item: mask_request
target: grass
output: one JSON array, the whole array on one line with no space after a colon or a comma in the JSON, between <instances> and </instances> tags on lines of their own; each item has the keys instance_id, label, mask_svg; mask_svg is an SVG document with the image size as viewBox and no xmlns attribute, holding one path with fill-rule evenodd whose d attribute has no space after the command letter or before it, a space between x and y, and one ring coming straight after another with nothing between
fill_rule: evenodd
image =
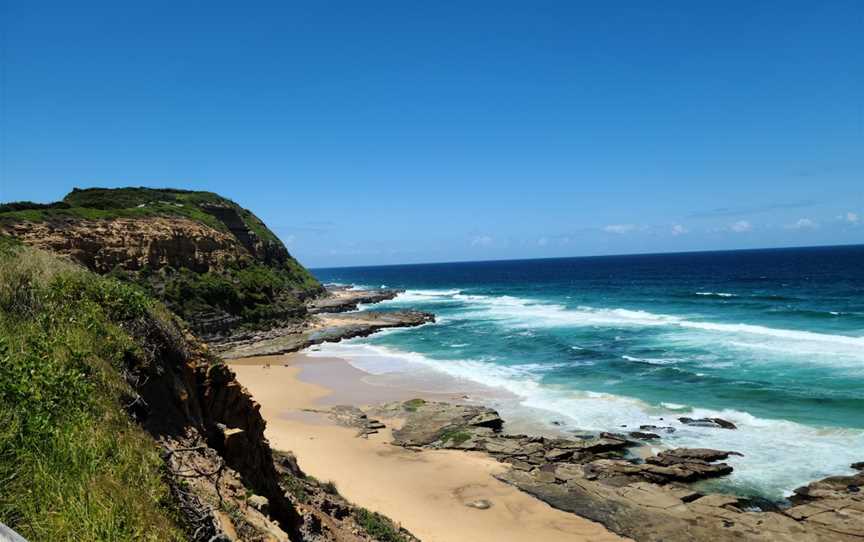
<instances>
[{"instance_id":1,"label":"grass","mask_svg":"<svg viewBox=\"0 0 864 542\"><path fill-rule=\"evenodd\" d=\"M354 512L354 517L358 524L363 528L366 533L379 542L406 542L407 538L401 534L399 529L394 525L392 521L382 515L364 508L357 507Z\"/></svg>"},{"instance_id":2,"label":"grass","mask_svg":"<svg viewBox=\"0 0 864 542\"><path fill-rule=\"evenodd\" d=\"M20 222L24 221L39 222L54 221L69 218L92 220L124 218L138 218L160 216L176 216L188 218L205 224L222 232L229 233L228 228L217 218L195 207L179 207L175 205L158 202L154 202L143 207L103 209L71 206L67 208L40 208L1 212L0 221L5 222Z\"/></svg>"},{"instance_id":3,"label":"grass","mask_svg":"<svg viewBox=\"0 0 864 542\"><path fill-rule=\"evenodd\" d=\"M456 428L458 429L451 429L447 430L443 433L439 439L442 443L451 442L455 446L460 445L465 442L471 438L471 434L465 430Z\"/></svg>"},{"instance_id":4,"label":"grass","mask_svg":"<svg viewBox=\"0 0 864 542\"><path fill-rule=\"evenodd\" d=\"M427 402L423 399L419 398L415 398L404 402L403 407L406 411L411 412L415 412L423 405Z\"/></svg>"},{"instance_id":5,"label":"grass","mask_svg":"<svg viewBox=\"0 0 864 542\"><path fill-rule=\"evenodd\" d=\"M120 402L129 389L119 371L132 360L143 358L139 346L125 328L137 321L152 318L161 309L137 289L112 279L100 278L44 252L0 241L0 488L0 519L32 542L62 540L114 541L139 540L184 540L183 532L178 523L162 473L163 464L154 441L129 419Z\"/></svg>"},{"instance_id":6,"label":"grass","mask_svg":"<svg viewBox=\"0 0 864 542\"><path fill-rule=\"evenodd\" d=\"M135 218L157 216L180 216L203 223L220 231L231 233L222 221L205 209L208 204L232 207L237 211L247 228L264 242L279 242L277 236L271 231L252 213L232 201L211 192L170 189L156 189L140 187L129 187L113 189L96 188L84 189L75 189L60 202L48 204L40 204L29 202L14 202L0 205L0 221L9 222L29 221L36 222L57 220L66 218L89 219Z\"/></svg>"}]
</instances>

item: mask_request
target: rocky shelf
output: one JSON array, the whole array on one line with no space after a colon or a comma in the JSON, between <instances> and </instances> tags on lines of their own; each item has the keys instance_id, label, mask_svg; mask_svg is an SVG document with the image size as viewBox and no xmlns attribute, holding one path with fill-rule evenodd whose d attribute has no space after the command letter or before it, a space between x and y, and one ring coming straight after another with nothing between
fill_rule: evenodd
<instances>
[{"instance_id":1,"label":"rocky shelf","mask_svg":"<svg viewBox=\"0 0 864 542\"><path fill-rule=\"evenodd\" d=\"M693 486L691 482L726 476L734 469L723 461L738 454L733 451L698 448L674 448L645 457L646 448L626 435L609 432L563 439L504 433L504 421L495 410L481 406L415 400L381 405L364 410L337 406L330 415L342 425L355 425L362 436L377 419L405 418L403 425L393 431L393 445L417 449L451 449L486 453L512 468L496 477L558 508L597 521L616 533L641 541L682 542L696 540L734 541L864 541L864 462L852 466L860 471L855 475L829 477L798 489L787 503L768 503L726 494L707 494ZM719 431L725 429L723 422L712 421Z\"/></svg>"},{"instance_id":2,"label":"rocky shelf","mask_svg":"<svg viewBox=\"0 0 864 542\"><path fill-rule=\"evenodd\" d=\"M338 313L358 310L360 304L372 304L393 299L405 290L384 288L364 289L354 289L348 286L336 285L326 285L326 293L310 301L307 305L308 312L312 314L323 313Z\"/></svg>"},{"instance_id":3,"label":"rocky shelf","mask_svg":"<svg viewBox=\"0 0 864 542\"><path fill-rule=\"evenodd\" d=\"M282 354L301 350L317 344L370 335L382 329L417 326L435 321L435 316L427 312L412 310L386 310L344 312L361 303L367 304L394 298L400 291L387 289L353 290L329 287L327 296L310 300L307 305L312 314L303 322L285 327L279 327L264 331L235 334L221 342L212 342L211 347L225 359Z\"/></svg>"}]
</instances>

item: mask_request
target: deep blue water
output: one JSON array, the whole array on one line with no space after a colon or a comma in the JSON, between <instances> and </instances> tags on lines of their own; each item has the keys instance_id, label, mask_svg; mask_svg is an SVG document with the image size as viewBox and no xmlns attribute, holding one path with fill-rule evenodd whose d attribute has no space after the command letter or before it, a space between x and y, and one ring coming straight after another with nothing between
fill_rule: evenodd
<instances>
[{"instance_id":1,"label":"deep blue water","mask_svg":"<svg viewBox=\"0 0 864 542\"><path fill-rule=\"evenodd\" d=\"M525 407L580 429L610 429L673 420L678 416L722 415L740 425L738 432L680 426L668 444L724 447L745 452L732 479L741 491L778 495L809 479L846 470L851 460L864 460L864 246L412 265L313 270L322 281L403 288L408 292L378 308L408 306L435 312L438 324L375 336L340 347L405 357L450 374L505 388L517 394Z\"/></svg>"}]
</instances>

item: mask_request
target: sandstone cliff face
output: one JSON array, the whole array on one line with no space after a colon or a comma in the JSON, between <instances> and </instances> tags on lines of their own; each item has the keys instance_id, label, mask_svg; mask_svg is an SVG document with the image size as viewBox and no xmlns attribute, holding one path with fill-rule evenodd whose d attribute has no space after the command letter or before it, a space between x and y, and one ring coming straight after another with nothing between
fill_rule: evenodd
<instances>
[{"instance_id":1,"label":"sandstone cliff face","mask_svg":"<svg viewBox=\"0 0 864 542\"><path fill-rule=\"evenodd\" d=\"M158 269L165 267L187 268L197 272L205 272L240 263L252 257L236 237L186 218L176 217L143 217L94 220L69 219L49 222L26 222L0 224L0 232L17 238L26 244L68 256L75 261L98 273L106 273L116 269L138 271L145 268Z\"/></svg>"},{"instance_id":2,"label":"sandstone cliff face","mask_svg":"<svg viewBox=\"0 0 864 542\"><path fill-rule=\"evenodd\" d=\"M24 202L0 205L0 234L14 237L26 244L64 255L97 273L111 273L142 286L185 320L199 336L210 341L231 336L244 328L260 329L293 323L306 317L305 300L324 293L320 283L293 258L277 236L252 213L232 201L213 193L166 189L123 188L74 190L61 202L47 205Z\"/></svg>"}]
</instances>

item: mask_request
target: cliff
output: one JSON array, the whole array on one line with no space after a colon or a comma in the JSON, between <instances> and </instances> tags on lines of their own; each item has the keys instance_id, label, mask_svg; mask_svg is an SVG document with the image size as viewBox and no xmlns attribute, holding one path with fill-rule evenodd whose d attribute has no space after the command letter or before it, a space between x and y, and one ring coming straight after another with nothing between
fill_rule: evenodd
<instances>
[{"instance_id":1,"label":"cliff","mask_svg":"<svg viewBox=\"0 0 864 542\"><path fill-rule=\"evenodd\" d=\"M109 274L138 284L163 301L189 324L196 333L207 339L223 337L242 329L256 329L282 325L305 318L305 300L319 295L324 291L316 279L292 257L282 242L253 213L214 193L167 189L132 188L112 189L74 189L62 201L50 204L23 202L0 205L0 233L14 237L28 245L65 255L96 273Z\"/></svg>"},{"instance_id":2,"label":"cliff","mask_svg":"<svg viewBox=\"0 0 864 542\"><path fill-rule=\"evenodd\" d=\"M64 259L0 236L0 481L0 519L30 540L130 540L367 541L384 526L396 541L414 540L385 518L357 508L340 497L334 487L305 476L288 454L275 457L264 434L265 425L256 402L236 380L232 371L187 330L182 321L139 288L110 277L100 277Z\"/></svg>"}]
</instances>

